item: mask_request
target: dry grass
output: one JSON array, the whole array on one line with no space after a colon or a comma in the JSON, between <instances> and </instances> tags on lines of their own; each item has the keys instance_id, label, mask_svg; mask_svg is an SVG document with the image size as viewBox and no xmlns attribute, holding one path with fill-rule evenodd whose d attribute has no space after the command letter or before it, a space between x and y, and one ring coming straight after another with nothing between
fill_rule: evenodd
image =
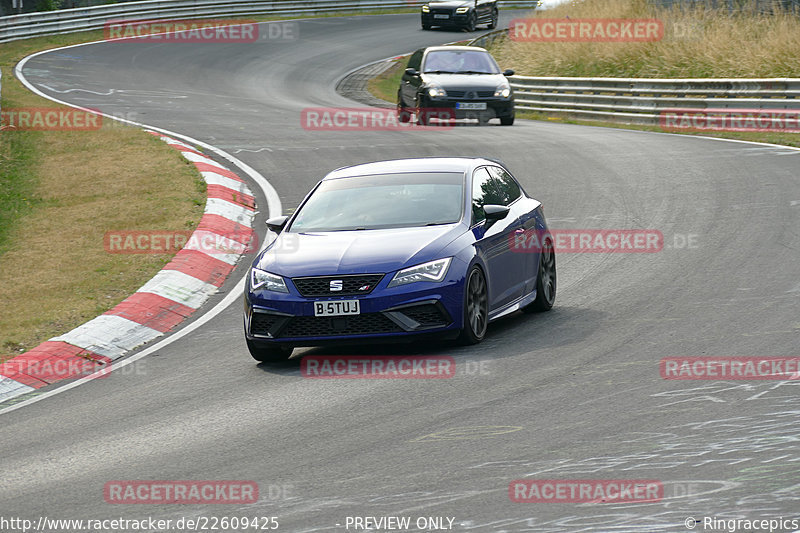
<instances>
[{"instance_id":1,"label":"dry grass","mask_svg":"<svg viewBox=\"0 0 800 533\"><path fill-rule=\"evenodd\" d=\"M536 76L587 76L672 78L689 77L797 77L800 73L800 17L789 13L760 15L747 8L735 15L699 8L682 10L657 8L644 0L587 0L563 4L550 10L531 13L531 17L552 18L660 18L664 24L664 39L649 43L586 42L540 43L498 40L491 50L503 68L514 68L518 74Z\"/></svg>"},{"instance_id":2,"label":"dry grass","mask_svg":"<svg viewBox=\"0 0 800 533\"><path fill-rule=\"evenodd\" d=\"M0 131L0 207L6 214L0 234L0 361L67 331L113 307L148 280L169 260L169 255L114 255L104 252L103 236L106 231L148 229L183 230L195 227L202 214L205 201L205 186L195 168L181 157L177 151L141 130L111 124L95 131ZM11 74L17 61L32 51L99 37L98 31L78 36L59 36L4 44L0 53L0 67L3 71L2 108L55 107L53 103L29 93Z\"/></svg>"}]
</instances>

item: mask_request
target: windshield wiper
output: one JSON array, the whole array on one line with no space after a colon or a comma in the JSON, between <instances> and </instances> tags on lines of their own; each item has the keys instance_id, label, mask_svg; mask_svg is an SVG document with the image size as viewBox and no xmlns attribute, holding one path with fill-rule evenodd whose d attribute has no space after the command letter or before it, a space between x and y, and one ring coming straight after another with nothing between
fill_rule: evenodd
<instances>
[{"instance_id":1,"label":"windshield wiper","mask_svg":"<svg viewBox=\"0 0 800 533\"><path fill-rule=\"evenodd\" d=\"M456 74L491 74L493 73L483 71L479 71L468 70L464 71L460 71L454 73Z\"/></svg>"},{"instance_id":2,"label":"windshield wiper","mask_svg":"<svg viewBox=\"0 0 800 533\"><path fill-rule=\"evenodd\" d=\"M424 71L424 73L443 74L453 74L457 73L453 71L441 70L435 70L431 71Z\"/></svg>"}]
</instances>

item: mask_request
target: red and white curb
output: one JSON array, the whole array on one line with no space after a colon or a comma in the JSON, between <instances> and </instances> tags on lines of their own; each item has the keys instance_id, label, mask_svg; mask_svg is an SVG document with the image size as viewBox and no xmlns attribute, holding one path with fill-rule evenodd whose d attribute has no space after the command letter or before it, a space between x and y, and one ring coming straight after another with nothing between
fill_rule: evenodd
<instances>
[{"instance_id":1,"label":"red and white curb","mask_svg":"<svg viewBox=\"0 0 800 533\"><path fill-rule=\"evenodd\" d=\"M229 170L192 147L174 138L152 131L147 131L182 152L183 156L197 167L207 184L207 201L204 214L188 245L179 251L167 265L136 292L114 308L67 333L51 339L31 350L0 364L0 403L61 380L85 376L108 367L126 353L170 331L194 312L219 288L247 250L258 250L253 246L256 236L252 228L255 206L253 194L242 179ZM235 241L244 245L243 253L211 253L197 245L203 237Z\"/></svg>"}]
</instances>

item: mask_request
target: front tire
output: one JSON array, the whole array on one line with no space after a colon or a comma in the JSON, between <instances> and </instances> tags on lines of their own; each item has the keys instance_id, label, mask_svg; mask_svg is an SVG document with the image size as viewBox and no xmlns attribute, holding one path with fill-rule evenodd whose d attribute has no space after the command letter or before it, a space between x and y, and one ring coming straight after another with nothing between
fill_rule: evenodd
<instances>
[{"instance_id":1,"label":"front tire","mask_svg":"<svg viewBox=\"0 0 800 533\"><path fill-rule=\"evenodd\" d=\"M507 126L514 125L515 115L513 114L507 117L501 117L500 120L501 125Z\"/></svg>"},{"instance_id":2,"label":"front tire","mask_svg":"<svg viewBox=\"0 0 800 533\"><path fill-rule=\"evenodd\" d=\"M280 345L263 345L249 339L246 339L248 349L252 357L259 362L283 362L288 360L291 356L293 349L289 347L285 347Z\"/></svg>"},{"instance_id":3,"label":"front tire","mask_svg":"<svg viewBox=\"0 0 800 533\"><path fill-rule=\"evenodd\" d=\"M531 313L548 311L553 307L556 295L556 266L555 253L552 240L548 238L544 241L540 256L539 267L537 277L537 294L535 300L530 304L522 309L524 312Z\"/></svg>"},{"instance_id":4,"label":"front tire","mask_svg":"<svg viewBox=\"0 0 800 533\"><path fill-rule=\"evenodd\" d=\"M465 288L464 323L458 340L461 345L472 345L481 342L485 336L488 326L488 289L484 273L479 267L473 266L468 273Z\"/></svg>"},{"instance_id":5,"label":"front tire","mask_svg":"<svg viewBox=\"0 0 800 533\"><path fill-rule=\"evenodd\" d=\"M477 22L477 18L475 12L473 11L469 16L467 24L465 28L467 32L474 32L476 29Z\"/></svg>"},{"instance_id":6,"label":"front tire","mask_svg":"<svg viewBox=\"0 0 800 533\"><path fill-rule=\"evenodd\" d=\"M429 24L422 23L421 27L423 28L421 29L427 31L431 29L431 25Z\"/></svg>"},{"instance_id":7,"label":"front tire","mask_svg":"<svg viewBox=\"0 0 800 533\"><path fill-rule=\"evenodd\" d=\"M397 110L397 114L399 122L406 123L410 122L411 117L410 113L404 105L403 100L401 94L398 93Z\"/></svg>"}]
</instances>

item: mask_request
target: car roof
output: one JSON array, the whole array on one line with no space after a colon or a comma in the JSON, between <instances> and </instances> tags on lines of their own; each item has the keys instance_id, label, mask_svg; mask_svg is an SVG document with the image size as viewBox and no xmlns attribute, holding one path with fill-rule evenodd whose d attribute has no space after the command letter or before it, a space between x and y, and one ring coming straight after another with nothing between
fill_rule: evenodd
<instances>
[{"instance_id":1,"label":"car roof","mask_svg":"<svg viewBox=\"0 0 800 533\"><path fill-rule=\"evenodd\" d=\"M374 162L339 168L327 174L323 180L327 180L348 177L366 176L380 174L416 173L423 172L451 172L466 173L479 166L488 164L497 165L501 163L488 159L473 157L431 157L427 158L402 159Z\"/></svg>"},{"instance_id":2,"label":"car roof","mask_svg":"<svg viewBox=\"0 0 800 533\"><path fill-rule=\"evenodd\" d=\"M430 46L423 49L427 52L437 50L465 50L480 51L487 52L487 50L483 48L474 46L465 46L462 45L458 46Z\"/></svg>"}]
</instances>

